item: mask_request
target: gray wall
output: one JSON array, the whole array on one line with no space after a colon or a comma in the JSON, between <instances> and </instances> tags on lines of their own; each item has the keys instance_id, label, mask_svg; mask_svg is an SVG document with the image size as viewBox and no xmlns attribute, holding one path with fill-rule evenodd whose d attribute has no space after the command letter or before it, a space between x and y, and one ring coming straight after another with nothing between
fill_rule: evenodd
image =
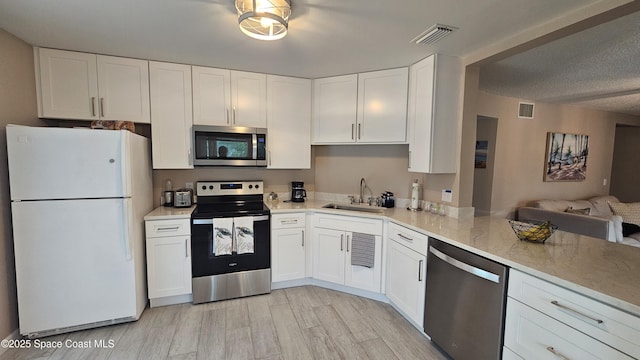
<instances>
[{"instance_id":1,"label":"gray wall","mask_svg":"<svg viewBox=\"0 0 640 360\"><path fill-rule=\"evenodd\" d=\"M640 171L637 170L640 168L640 127L616 126L614 152L611 181L610 189L610 193L616 196L623 202L640 202Z\"/></svg>"},{"instance_id":2,"label":"gray wall","mask_svg":"<svg viewBox=\"0 0 640 360\"><path fill-rule=\"evenodd\" d=\"M32 47L14 36L0 29L0 198L2 202L0 206L0 230L2 237L0 244L0 339L4 339L18 328L17 305L12 230L6 151L6 141L5 128L7 124L42 125L41 121L37 119L37 114L33 54Z\"/></svg>"}]
</instances>

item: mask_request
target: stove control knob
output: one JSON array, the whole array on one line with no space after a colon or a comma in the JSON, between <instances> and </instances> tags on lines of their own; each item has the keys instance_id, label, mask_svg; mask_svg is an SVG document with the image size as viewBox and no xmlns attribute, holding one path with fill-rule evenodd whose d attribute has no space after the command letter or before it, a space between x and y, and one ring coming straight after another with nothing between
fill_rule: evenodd
<instances>
[{"instance_id":1,"label":"stove control knob","mask_svg":"<svg viewBox=\"0 0 640 360\"><path fill-rule=\"evenodd\" d=\"M259 188L259 184L256 184L255 187L257 190Z\"/></svg>"},{"instance_id":2,"label":"stove control knob","mask_svg":"<svg viewBox=\"0 0 640 360\"><path fill-rule=\"evenodd\" d=\"M253 188L253 185L250 185L248 186L250 190L251 189Z\"/></svg>"},{"instance_id":3,"label":"stove control knob","mask_svg":"<svg viewBox=\"0 0 640 360\"><path fill-rule=\"evenodd\" d=\"M202 187L202 190L206 190L206 186L204 184Z\"/></svg>"},{"instance_id":4,"label":"stove control knob","mask_svg":"<svg viewBox=\"0 0 640 360\"><path fill-rule=\"evenodd\" d=\"M213 190L214 188L213 184L212 186L211 184L209 187L210 190Z\"/></svg>"}]
</instances>

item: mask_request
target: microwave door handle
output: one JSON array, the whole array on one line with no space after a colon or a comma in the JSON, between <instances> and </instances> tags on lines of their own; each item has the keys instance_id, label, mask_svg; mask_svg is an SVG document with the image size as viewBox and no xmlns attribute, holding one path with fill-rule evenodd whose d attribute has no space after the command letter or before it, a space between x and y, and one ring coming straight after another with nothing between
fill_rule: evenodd
<instances>
[{"instance_id":1,"label":"microwave door handle","mask_svg":"<svg viewBox=\"0 0 640 360\"><path fill-rule=\"evenodd\" d=\"M257 134L253 133L255 134L252 134L252 158L253 160L257 160L257 149L258 147Z\"/></svg>"}]
</instances>

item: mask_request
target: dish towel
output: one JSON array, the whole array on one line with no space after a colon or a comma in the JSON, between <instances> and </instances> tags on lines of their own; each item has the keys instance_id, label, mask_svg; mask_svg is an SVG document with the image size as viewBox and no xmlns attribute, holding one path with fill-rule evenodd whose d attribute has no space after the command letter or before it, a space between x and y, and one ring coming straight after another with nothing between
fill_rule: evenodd
<instances>
[{"instance_id":1,"label":"dish towel","mask_svg":"<svg viewBox=\"0 0 640 360\"><path fill-rule=\"evenodd\" d=\"M356 266L361 266L371 268L374 266L375 258L375 235L359 233L352 233L351 260L351 265Z\"/></svg>"},{"instance_id":2,"label":"dish towel","mask_svg":"<svg viewBox=\"0 0 640 360\"><path fill-rule=\"evenodd\" d=\"M233 218L234 222L236 245L236 250L238 254L254 253L254 231L253 227L254 219L250 216L245 217L241 217Z\"/></svg>"},{"instance_id":3,"label":"dish towel","mask_svg":"<svg viewBox=\"0 0 640 360\"><path fill-rule=\"evenodd\" d=\"M231 255L233 250L233 218L214 218L213 221L212 252L214 256Z\"/></svg>"}]
</instances>

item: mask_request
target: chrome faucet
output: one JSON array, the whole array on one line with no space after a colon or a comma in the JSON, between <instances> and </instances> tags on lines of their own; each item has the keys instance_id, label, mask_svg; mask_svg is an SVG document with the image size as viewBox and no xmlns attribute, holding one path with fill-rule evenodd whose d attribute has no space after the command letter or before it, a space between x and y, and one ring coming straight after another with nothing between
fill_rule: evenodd
<instances>
[{"instance_id":1,"label":"chrome faucet","mask_svg":"<svg viewBox=\"0 0 640 360\"><path fill-rule=\"evenodd\" d=\"M363 204L365 202L364 199L364 193L365 189L368 189L371 196L369 199L368 204L372 206L373 193L366 183L365 179L361 177L360 184L360 190L358 202L359 204Z\"/></svg>"},{"instance_id":2,"label":"chrome faucet","mask_svg":"<svg viewBox=\"0 0 640 360\"><path fill-rule=\"evenodd\" d=\"M364 193L364 189L367 187L366 182L364 178L361 178L360 183L360 191L359 196L358 203L361 204L364 202L364 197L363 199Z\"/></svg>"}]
</instances>

